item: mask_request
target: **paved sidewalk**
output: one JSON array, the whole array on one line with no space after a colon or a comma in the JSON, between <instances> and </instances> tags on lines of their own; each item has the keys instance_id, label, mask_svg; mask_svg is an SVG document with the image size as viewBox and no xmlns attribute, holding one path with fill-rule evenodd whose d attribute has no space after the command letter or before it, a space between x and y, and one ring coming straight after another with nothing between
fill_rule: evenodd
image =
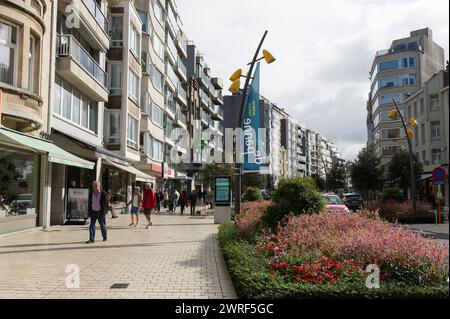
<instances>
[{"instance_id":1,"label":"paved sidewalk","mask_svg":"<svg viewBox=\"0 0 450 319\"><path fill-rule=\"evenodd\" d=\"M448 241L449 239L449 225L450 224L447 223L443 224L419 224L407 225L411 228L410 229L417 232L421 232L424 236L434 239L442 241Z\"/></svg>"},{"instance_id":2,"label":"paved sidewalk","mask_svg":"<svg viewBox=\"0 0 450 319\"><path fill-rule=\"evenodd\" d=\"M53 228L49 231L39 230L0 238L0 298L168 298L173 299L184 298L237 298L219 247L217 237L218 226L214 224L213 216L167 215L153 215L153 225L150 230L145 229L145 217L140 215L141 225L137 228L129 227L130 215L122 215L117 219L108 219L109 231L107 242L102 242L100 231L97 226L97 241L90 245L84 244L88 237L88 226L62 226ZM66 272L66 267L73 264L80 268L80 288L66 288L66 278L71 274ZM128 289L109 289L113 283L129 283Z\"/></svg>"}]
</instances>

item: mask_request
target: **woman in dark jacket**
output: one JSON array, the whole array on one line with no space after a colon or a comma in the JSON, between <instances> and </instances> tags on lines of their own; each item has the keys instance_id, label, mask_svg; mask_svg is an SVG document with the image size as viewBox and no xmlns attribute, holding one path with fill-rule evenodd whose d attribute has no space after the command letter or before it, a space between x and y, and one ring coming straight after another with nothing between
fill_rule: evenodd
<instances>
[{"instance_id":1,"label":"woman in dark jacket","mask_svg":"<svg viewBox=\"0 0 450 319\"><path fill-rule=\"evenodd\" d=\"M182 191L182 193L180 197L179 202L181 209L181 215L185 214L184 213L185 208L189 206L189 202L187 196L186 191Z\"/></svg>"}]
</instances>

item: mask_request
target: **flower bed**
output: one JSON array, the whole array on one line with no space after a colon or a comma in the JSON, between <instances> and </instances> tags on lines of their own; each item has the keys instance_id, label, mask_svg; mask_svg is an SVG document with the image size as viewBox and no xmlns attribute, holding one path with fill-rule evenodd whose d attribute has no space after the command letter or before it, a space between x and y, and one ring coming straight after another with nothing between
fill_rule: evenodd
<instances>
[{"instance_id":1,"label":"flower bed","mask_svg":"<svg viewBox=\"0 0 450 319\"><path fill-rule=\"evenodd\" d=\"M380 217L388 221L393 222L397 222L403 224L435 223L435 214L431 211L431 207L429 204L422 202L417 202L416 209L416 213L413 213L412 205L411 201L401 203L393 201L382 203L377 203L373 209L378 210Z\"/></svg>"},{"instance_id":2,"label":"flower bed","mask_svg":"<svg viewBox=\"0 0 450 319\"><path fill-rule=\"evenodd\" d=\"M241 212L235 216L235 219L237 227L241 236L242 237L248 240L253 240L256 234L262 230L263 226L262 220L262 216L265 210L271 205L271 201L262 201L260 202L246 202L241 204Z\"/></svg>"},{"instance_id":3,"label":"flower bed","mask_svg":"<svg viewBox=\"0 0 450 319\"><path fill-rule=\"evenodd\" d=\"M273 233L264 227L259 220L267 207L251 205L236 219L236 224L226 224L221 226L219 234L220 242L239 295L244 298L412 298L417 297L448 298L448 244L441 245L418 234L405 231L399 225L391 224L383 220L375 213L363 211L356 213L347 213L325 212L318 214L294 216L289 217L283 227L278 226ZM365 286L368 274L366 267L375 264L380 268L380 289L370 289ZM250 242L244 239L252 237Z\"/></svg>"}]
</instances>

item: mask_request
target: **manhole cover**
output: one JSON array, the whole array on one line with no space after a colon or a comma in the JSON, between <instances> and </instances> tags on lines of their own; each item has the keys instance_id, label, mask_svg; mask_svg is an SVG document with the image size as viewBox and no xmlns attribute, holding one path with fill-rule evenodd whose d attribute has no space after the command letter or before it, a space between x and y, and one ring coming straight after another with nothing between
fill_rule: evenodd
<instances>
[{"instance_id":1,"label":"manhole cover","mask_svg":"<svg viewBox=\"0 0 450 319\"><path fill-rule=\"evenodd\" d=\"M111 289L125 289L130 285L127 283L117 283L113 284L110 288Z\"/></svg>"}]
</instances>

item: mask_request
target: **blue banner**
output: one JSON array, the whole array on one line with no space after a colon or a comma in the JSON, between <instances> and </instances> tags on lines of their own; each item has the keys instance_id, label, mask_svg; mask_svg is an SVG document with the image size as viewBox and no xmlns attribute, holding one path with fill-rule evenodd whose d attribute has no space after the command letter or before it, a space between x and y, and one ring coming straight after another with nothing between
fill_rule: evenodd
<instances>
[{"instance_id":1,"label":"blue banner","mask_svg":"<svg viewBox=\"0 0 450 319\"><path fill-rule=\"evenodd\" d=\"M244 159L243 168L244 172L255 172L262 173L267 170L265 154L265 134L261 134L260 130L261 126L260 93L260 63L258 62L249 91L247 99L245 104L242 121L242 128L244 136Z\"/></svg>"}]
</instances>

